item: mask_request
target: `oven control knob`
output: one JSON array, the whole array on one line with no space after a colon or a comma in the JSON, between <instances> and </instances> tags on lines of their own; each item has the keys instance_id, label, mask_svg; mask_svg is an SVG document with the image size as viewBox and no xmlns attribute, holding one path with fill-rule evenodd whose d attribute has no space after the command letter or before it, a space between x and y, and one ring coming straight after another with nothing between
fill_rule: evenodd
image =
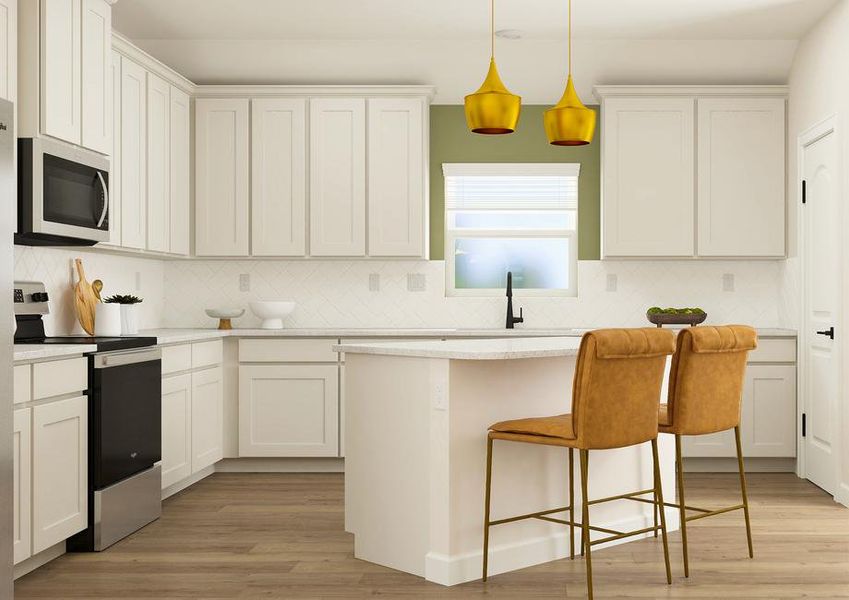
<instances>
[{"instance_id":1,"label":"oven control knob","mask_svg":"<svg viewBox=\"0 0 849 600\"><path fill-rule=\"evenodd\" d=\"M37 303L41 303L46 302L49 300L48 294L45 292L37 292L32 294L32 301Z\"/></svg>"}]
</instances>

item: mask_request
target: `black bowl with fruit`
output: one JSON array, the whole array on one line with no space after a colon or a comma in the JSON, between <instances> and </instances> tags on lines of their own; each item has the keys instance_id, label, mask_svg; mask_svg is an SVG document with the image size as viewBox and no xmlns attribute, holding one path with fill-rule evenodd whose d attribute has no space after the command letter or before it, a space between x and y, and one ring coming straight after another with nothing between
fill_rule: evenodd
<instances>
[{"instance_id":1,"label":"black bowl with fruit","mask_svg":"<svg viewBox=\"0 0 849 600\"><path fill-rule=\"evenodd\" d=\"M707 317L707 313L700 308L668 308L652 307L647 310L646 315L649 321L659 327L666 325L685 325L694 326L704 322Z\"/></svg>"}]
</instances>

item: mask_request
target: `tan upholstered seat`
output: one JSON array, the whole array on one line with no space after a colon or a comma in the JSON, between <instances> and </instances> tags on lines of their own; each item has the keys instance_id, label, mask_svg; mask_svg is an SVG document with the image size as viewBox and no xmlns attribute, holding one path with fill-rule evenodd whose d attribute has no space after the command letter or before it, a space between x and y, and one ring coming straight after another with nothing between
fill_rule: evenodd
<instances>
[{"instance_id":1,"label":"tan upholstered seat","mask_svg":"<svg viewBox=\"0 0 849 600\"><path fill-rule=\"evenodd\" d=\"M745 518L749 555L753 557L753 550L739 429L744 378L748 352L757 347L757 335L753 328L742 325L721 326L701 326L682 330L678 336L670 372L668 400L658 410L658 426L660 433L674 434L676 451L676 477L678 489L678 502L670 505L679 508L680 515L685 577L689 575L689 565L687 535L687 521L742 508ZM734 428L741 488L742 504L713 511L686 506L681 453L681 435L700 435L724 431ZM687 516L687 509L699 511L697 516Z\"/></svg>"},{"instance_id":2,"label":"tan upholstered seat","mask_svg":"<svg viewBox=\"0 0 849 600\"><path fill-rule=\"evenodd\" d=\"M676 349L672 331L655 328L613 329L592 331L583 336L578 353L572 389L572 413L503 421L490 425L488 435L483 562L483 581L487 579L489 527L531 518L566 524L570 527L570 556L574 558L574 518L573 453L576 448L580 454L583 507L581 543L586 555L588 598L592 600L591 546L608 540L600 539L590 540L589 505L587 490L589 450L624 447L649 442L653 443L654 483L652 489L633 492L616 498L633 498L645 494L653 494L652 504L663 503L657 447L658 425L658 408L666 359ZM569 506L495 521L490 521L490 503L492 468L492 449L494 440L567 447L569 451ZM665 520L661 514L661 526L613 535L615 539L660 530L663 535L667 582L671 583ZM555 519L550 515L563 511L569 511L569 520Z\"/></svg>"}]
</instances>

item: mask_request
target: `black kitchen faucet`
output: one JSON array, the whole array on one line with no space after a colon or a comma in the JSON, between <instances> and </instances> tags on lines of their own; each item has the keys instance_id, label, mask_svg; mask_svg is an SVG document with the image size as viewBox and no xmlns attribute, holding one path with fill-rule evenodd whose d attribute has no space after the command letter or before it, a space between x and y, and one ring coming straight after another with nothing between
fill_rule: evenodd
<instances>
[{"instance_id":1,"label":"black kitchen faucet","mask_svg":"<svg viewBox=\"0 0 849 600\"><path fill-rule=\"evenodd\" d=\"M507 281L506 292L507 300L506 328L510 329L514 329L514 323L523 323L523 314L521 306L520 309L520 313L518 317L514 317L512 302L512 272L508 271L507 274Z\"/></svg>"}]
</instances>

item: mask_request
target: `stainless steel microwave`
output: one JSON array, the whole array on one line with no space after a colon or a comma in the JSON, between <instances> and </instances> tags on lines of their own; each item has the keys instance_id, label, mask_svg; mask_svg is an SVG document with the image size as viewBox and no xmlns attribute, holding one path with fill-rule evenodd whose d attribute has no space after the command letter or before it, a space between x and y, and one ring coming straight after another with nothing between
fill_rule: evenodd
<instances>
[{"instance_id":1,"label":"stainless steel microwave","mask_svg":"<svg viewBox=\"0 0 849 600\"><path fill-rule=\"evenodd\" d=\"M15 236L16 243L27 245L92 245L109 239L109 159L103 155L48 138L19 138L18 143L18 232Z\"/></svg>"}]
</instances>

